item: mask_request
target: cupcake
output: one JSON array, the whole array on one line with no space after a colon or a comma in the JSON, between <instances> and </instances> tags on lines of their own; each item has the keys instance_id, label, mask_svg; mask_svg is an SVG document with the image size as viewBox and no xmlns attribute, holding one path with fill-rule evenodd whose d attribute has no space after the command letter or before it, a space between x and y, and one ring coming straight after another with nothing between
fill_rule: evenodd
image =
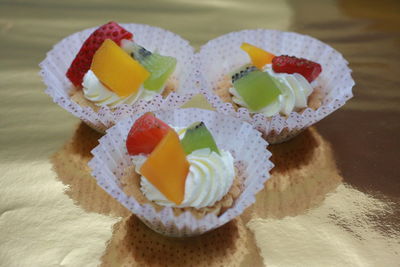
<instances>
[{"instance_id":1,"label":"cupcake","mask_svg":"<svg viewBox=\"0 0 400 267\"><path fill-rule=\"evenodd\" d=\"M307 127L319 120L344 104L352 95L351 89L354 84L347 63L339 53L327 45L310 37L294 33L265 30L249 30L240 32L231 33L211 41L203 46L199 54L200 76L203 92L217 110L233 115L249 122L262 132L265 138L271 143L277 143L282 142L294 136Z\"/></svg>"},{"instance_id":2,"label":"cupcake","mask_svg":"<svg viewBox=\"0 0 400 267\"><path fill-rule=\"evenodd\" d=\"M92 151L94 157L89 164L99 185L123 204L155 231L171 236L190 236L200 234L222 225L242 213L246 207L255 201L255 194L262 189L272 167L268 159L270 154L266 149L267 143L261 138L260 134L248 124L237 119L209 111L197 109L179 109L167 112L146 113L142 115L124 119L108 130L106 135L100 140L100 145Z\"/></svg>"},{"instance_id":3,"label":"cupcake","mask_svg":"<svg viewBox=\"0 0 400 267\"><path fill-rule=\"evenodd\" d=\"M314 110L318 109L321 104L322 96L317 84L312 84L322 71L321 65L306 59L285 55L276 56L253 45L244 42L241 46L242 50L246 51L251 59L251 63L242 66L228 75L220 83L215 90L216 94L223 100L233 104L236 111L239 107L247 108L251 114L260 113L267 117L271 117L279 114L285 116L289 116L292 111L300 113L308 107Z\"/></svg>"},{"instance_id":4,"label":"cupcake","mask_svg":"<svg viewBox=\"0 0 400 267\"><path fill-rule=\"evenodd\" d=\"M98 130L103 131L121 118L139 110L144 106L151 106L155 109L164 109L175 108L192 97L190 75L193 57L193 50L186 41L171 33L161 29L143 25L130 24L122 26L114 22L110 22L94 30L90 29L66 38L52 50L41 64L43 77L48 88L46 92L59 104Z\"/></svg>"},{"instance_id":5,"label":"cupcake","mask_svg":"<svg viewBox=\"0 0 400 267\"><path fill-rule=\"evenodd\" d=\"M84 106L89 106L96 111L103 106L114 108L120 104L126 104L131 105L141 99L150 100L157 94L161 94L165 97L170 93L177 90L176 80L171 77L175 70L177 61L174 57L160 55L157 51L153 53L133 41L133 34L127 31L115 22L110 22L95 30L86 40L79 51L68 70L66 75L75 87L70 93L72 100Z\"/></svg>"},{"instance_id":6,"label":"cupcake","mask_svg":"<svg viewBox=\"0 0 400 267\"><path fill-rule=\"evenodd\" d=\"M239 180L232 155L229 151L217 147L213 137L203 122L196 122L188 127L171 127L150 113L146 113L134 123L127 137L127 149L133 164L121 180L123 189L127 195L135 198L142 204L149 203L154 206L156 210L160 210L164 207L171 207L176 216L188 210L197 218L202 218L205 214L212 213L218 216L231 206L240 193ZM170 158L174 158L173 163L164 163Z\"/></svg>"}]
</instances>

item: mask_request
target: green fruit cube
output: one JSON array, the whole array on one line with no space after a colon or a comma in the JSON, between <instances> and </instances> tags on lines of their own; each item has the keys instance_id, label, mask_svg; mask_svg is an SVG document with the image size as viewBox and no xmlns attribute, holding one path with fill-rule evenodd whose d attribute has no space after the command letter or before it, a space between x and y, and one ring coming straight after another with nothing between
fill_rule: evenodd
<instances>
[{"instance_id":1,"label":"green fruit cube","mask_svg":"<svg viewBox=\"0 0 400 267\"><path fill-rule=\"evenodd\" d=\"M234 82L233 85L239 95L243 98L244 102L248 105L249 109L253 111L257 111L265 107L275 101L281 93L279 89L276 85L272 78L268 73L257 70L250 72Z\"/></svg>"},{"instance_id":2,"label":"green fruit cube","mask_svg":"<svg viewBox=\"0 0 400 267\"><path fill-rule=\"evenodd\" d=\"M219 154L219 151L213 137L203 122L196 122L187 129L185 134L181 142L182 146L183 144L184 151L188 154L192 153L193 151L205 148L209 148L212 151L214 151Z\"/></svg>"},{"instance_id":3,"label":"green fruit cube","mask_svg":"<svg viewBox=\"0 0 400 267\"><path fill-rule=\"evenodd\" d=\"M148 90L157 91L161 89L164 85L169 77L175 70L177 62L175 58L168 56L163 56L157 53L153 53L141 46L135 43L131 42L129 47L127 49L131 51L131 55L134 59L138 60L143 67L150 72L150 76L148 77L144 83L144 88Z\"/></svg>"},{"instance_id":4,"label":"green fruit cube","mask_svg":"<svg viewBox=\"0 0 400 267\"><path fill-rule=\"evenodd\" d=\"M175 58L167 56L163 56L156 53L152 53L152 54L144 59L141 63L150 73L149 77L144 83L144 88L148 90L156 91L162 88L162 87L166 82L170 75L174 72L177 62Z\"/></svg>"}]
</instances>

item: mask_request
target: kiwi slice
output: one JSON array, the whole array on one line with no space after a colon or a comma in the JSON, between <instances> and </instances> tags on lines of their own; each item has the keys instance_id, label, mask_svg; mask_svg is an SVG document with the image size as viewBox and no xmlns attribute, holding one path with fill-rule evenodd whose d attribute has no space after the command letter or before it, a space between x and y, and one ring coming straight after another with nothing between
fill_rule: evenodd
<instances>
[{"instance_id":1,"label":"kiwi slice","mask_svg":"<svg viewBox=\"0 0 400 267\"><path fill-rule=\"evenodd\" d=\"M193 124L188 128L187 128L186 132L181 142L182 145L186 154L189 154L196 150L205 148L209 148L211 151L215 151L216 153L221 154L220 153L213 137L203 122L197 122Z\"/></svg>"},{"instance_id":2,"label":"kiwi slice","mask_svg":"<svg viewBox=\"0 0 400 267\"><path fill-rule=\"evenodd\" d=\"M257 70L257 68L256 67L251 65L252 64L246 64L229 74L231 76L232 82L233 83L246 75L251 72Z\"/></svg>"},{"instance_id":3,"label":"kiwi slice","mask_svg":"<svg viewBox=\"0 0 400 267\"><path fill-rule=\"evenodd\" d=\"M241 97L251 110L257 111L265 107L275 101L281 93L280 89L278 88L273 79L268 73L260 71L256 67L246 66L246 67L233 75L232 76L232 80L233 86Z\"/></svg>"},{"instance_id":4,"label":"kiwi slice","mask_svg":"<svg viewBox=\"0 0 400 267\"><path fill-rule=\"evenodd\" d=\"M134 43L133 50L131 56L138 60L142 66L146 68L150 73L149 77L144 83L144 88L148 90L157 91L162 88L169 77L174 71L176 67L177 62L175 58L167 56L163 56L157 53L153 53L138 45Z\"/></svg>"}]
</instances>

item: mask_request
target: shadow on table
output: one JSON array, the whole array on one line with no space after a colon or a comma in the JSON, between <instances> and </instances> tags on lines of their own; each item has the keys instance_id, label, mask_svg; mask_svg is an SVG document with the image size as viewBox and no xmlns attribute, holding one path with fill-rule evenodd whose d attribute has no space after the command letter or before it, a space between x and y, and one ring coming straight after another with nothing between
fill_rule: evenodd
<instances>
[{"instance_id":1,"label":"shadow on table","mask_svg":"<svg viewBox=\"0 0 400 267\"><path fill-rule=\"evenodd\" d=\"M103 266L135 266L135 264L141 266L235 266L239 263L249 266L258 266L262 265L261 259L258 255L257 249L251 234L246 228L240 218L232 221L217 229L203 235L189 238L174 238L162 236L150 230L136 216L131 215L118 224L115 228L112 240L109 244L107 250L102 259Z\"/></svg>"},{"instance_id":2,"label":"shadow on table","mask_svg":"<svg viewBox=\"0 0 400 267\"><path fill-rule=\"evenodd\" d=\"M66 194L78 205L88 212L97 212L102 214L123 217L128 216L130 212L101 188L97 185L96 181L90 174L91 170L87 165L92 157L90 151L98 145L98 140L102 135L92 129L84 123L80 123L76 129L74 134L70 140L58 151L51 157L51 161L58 178L68 187Z\"/></svg>"},{"instance_id":3,"label":"shadow on table","mask_svg":"<svg viewBox=\"0 0 400 267\"><path fill-rule=\"evenodd\" d=\"M300 134L296 137L285 143L272 145L268 147L272 154L271 160L275 165L271 172L271 178L267 181L263 190L259 192L256 198L256 202L246 214L247 219L258 218L282 218L286 216L294 216L299 215L314 207L322 202L328 193L332 192L341 183L342 179L337 169L330 144L320 135L313 126Z\"/></svg>"}]
</instances>

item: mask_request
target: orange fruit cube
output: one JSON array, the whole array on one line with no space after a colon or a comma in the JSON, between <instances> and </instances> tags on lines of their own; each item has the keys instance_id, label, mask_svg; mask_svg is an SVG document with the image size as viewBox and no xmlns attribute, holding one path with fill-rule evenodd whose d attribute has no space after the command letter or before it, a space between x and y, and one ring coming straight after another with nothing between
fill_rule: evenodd
<instances>
[{"instance_id":1,"label":"orange fruit cube","mask_svg":"<svg viewBox=\"0 0 400 267\"><path fill-rule=\"evenodd\" d=\"M275 55L255 46L248 43L242 43L241 48L243 50L248 53L251 59L253 65L260 69L261 69L267 64L268 64L272 63L272 59L276 56Z\"/></svg>"},{"instance_id":2,"label":"orange fruit cube","mask_svg":"<svg viewBox=\"0 0 400 267\"><path fill-rule=\"evenodd\" d=\"M96 52L92 60L91 69L97 77L105 86L118 95L122 97L126 97L137 92L144 81L148 78L150 74L139 62L135 60L113 41L110 39L106 39Z\"/></svg>"},{"instance_id":3,"label":"orange fruit cube","mask_svg":"<svg viewBox=\"0 0 400 267\"><path fill-rule=\"evenodd\" d=\"M155 148L140 169L141 174L145 177L168 199L178 205L182 202L184 198L186 178L188 174L190 165L186 158L186 155L180 142L178 134L171 128L168 132Z\"/></svg>"}]
</instances>

